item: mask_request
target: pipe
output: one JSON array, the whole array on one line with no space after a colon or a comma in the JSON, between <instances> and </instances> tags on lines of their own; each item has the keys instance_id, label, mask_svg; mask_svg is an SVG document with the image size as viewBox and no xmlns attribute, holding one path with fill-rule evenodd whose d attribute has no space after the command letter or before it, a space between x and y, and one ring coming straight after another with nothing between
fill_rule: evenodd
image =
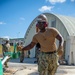
<instances>
[{"instance_id":1,"label":"pipe","mask_svg":"<svg viewBox=\"0 0 75 75\"><path fill-rule=\"evenodd\" d=\"M11 57L7 56L2 60L2 65L4 65L4 63Z\"/></svg>"}]
</instances>

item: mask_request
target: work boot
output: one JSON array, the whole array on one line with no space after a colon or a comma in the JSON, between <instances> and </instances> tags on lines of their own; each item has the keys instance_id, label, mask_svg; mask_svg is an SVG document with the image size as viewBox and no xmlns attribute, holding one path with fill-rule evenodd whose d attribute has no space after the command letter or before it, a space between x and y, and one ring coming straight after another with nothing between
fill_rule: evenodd
<instances>
[{"instance_id":1,"label":"work boot","mask_svg":"<svg viewBox=\"0 0 75 75\"><path fill-rule=\"evenodd\" d=\"M23 63L23 61L20 61L20 63Z\"/></svg>"}]
</instances>

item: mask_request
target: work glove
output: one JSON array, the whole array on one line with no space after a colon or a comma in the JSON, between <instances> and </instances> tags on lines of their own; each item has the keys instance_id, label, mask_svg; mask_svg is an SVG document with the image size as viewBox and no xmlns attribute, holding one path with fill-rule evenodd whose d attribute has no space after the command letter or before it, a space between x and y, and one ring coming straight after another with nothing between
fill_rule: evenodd
<instances>
[{"instance_id":1,"label":"work glove","mask_svg":"<svg viewBox=\"0 0 75 75\"><path fill-rule=\"evenodd\" d=\"M63 46L59 46L57 50L57 54L60 56L64 55L63 54Z\"/></svg>"}]
</instances>

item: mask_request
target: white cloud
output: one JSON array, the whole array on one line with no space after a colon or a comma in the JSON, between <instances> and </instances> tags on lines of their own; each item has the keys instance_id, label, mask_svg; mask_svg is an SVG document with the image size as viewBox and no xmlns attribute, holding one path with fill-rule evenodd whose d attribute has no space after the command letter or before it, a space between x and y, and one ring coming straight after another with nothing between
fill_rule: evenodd
<instances>
[{"instance_id":1,"label":"white cloud","mask_svg":"<svg viewBox=\"0 0 75 75\"><path fill-rule=\"evenodd\" d=\"M25 20L25 18L23 17L21 17L20 20Z\"/></svg>"},{"instance_id":2,"label":"white cloud","mask_svg":"<svg viewBox=\"0 0 75 75\"><path fill-rule=\"evenodd\" d=\"M53 6L43 6L38 10L42 12L47 11L51 11L53 7L54 9L54 6Z\"/></svg>"},{"instance_id":3,"label":"white cloud","mask_svg":"<svg viewBox=\"0 0 75 75\"><path fill-rule=\"evenodd\" d=\"M21 24L25 23L25 18L24 17L20 17L19 22L19 24Z\"/></svg>"},{"instance_id":4,"label":"white cloud","mask_svg":"<svg viewBox=\"0 0 75 75\"><path fill-rule=\"evenodd\" d=\"M71 2L74 2L75 0L71 0Z\"/></svg>"},{"instance_id":5,"label":"white cloud","mask_svg":"<svg viewBox=\"0 0 75 75\"><path fill-rule=\"evenodd\" d=\"M1 38L7 38L5 39L9 40L9 36L4 36Z\"/></svg>"},{"instance_id":6,"label":"white cloud","mask_svg":"<svg viewBox=\"0 0 75 75\"><path fill-rule=\"evenodd\" d=\"M0 23L1 24L5 24L7 23L1 22Z\"/></svg>"},{"instance_id":7,"label":"white cloud","mask_svg":"<svg viewBox=\"0 0 75 75\"><path fill-rule=\"evenodd\" d=\"M45 0L51 3L52 4L58 3L62 3L66 1L67 0Z\"/></svg>"}]
</instances>

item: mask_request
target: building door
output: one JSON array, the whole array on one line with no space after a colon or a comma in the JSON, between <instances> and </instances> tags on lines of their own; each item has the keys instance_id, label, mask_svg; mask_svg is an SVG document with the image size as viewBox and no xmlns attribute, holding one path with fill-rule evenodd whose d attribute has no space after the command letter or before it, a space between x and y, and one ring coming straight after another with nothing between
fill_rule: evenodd
<instances>
[{"instance_id":1,"label":"building door","mask_svg":"<svg viewBox=\"0 0 75 75\"><path fill-rule=\"evenodd\" d=\"M73 52L71 52L71 65L74 65L74 61Z\"/></svg>"}]
</instances>

